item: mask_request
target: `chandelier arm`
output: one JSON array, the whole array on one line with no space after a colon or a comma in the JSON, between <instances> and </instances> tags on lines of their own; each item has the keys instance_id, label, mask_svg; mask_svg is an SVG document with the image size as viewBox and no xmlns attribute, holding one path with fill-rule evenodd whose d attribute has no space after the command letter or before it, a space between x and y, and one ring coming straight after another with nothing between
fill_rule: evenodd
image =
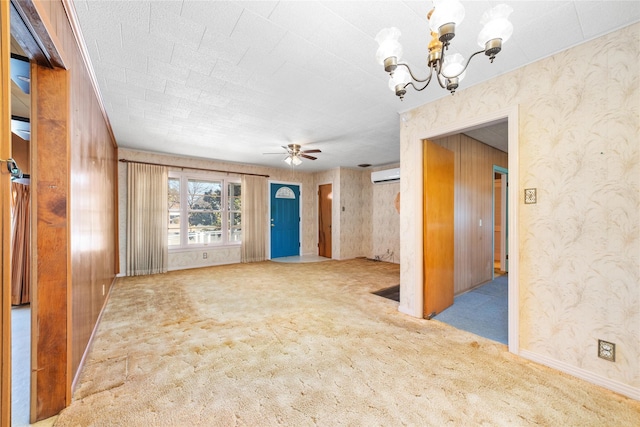
<instances>
[{"instance_id":1,"label":"chandelier arm","mask_svg":"<svg viewBox=\"0 0 640 427\"><path fill-rule=\"evenodd\" d=\"M444 56L439 60L437 61L436 66L436 76L438 83L441 87L441 88L446 89L446 82L443 82L441 78L443 76L442 71L442 66L444 58Z\"/></svg>"},{"instance_id":2,"label":"chandelier arm","mask_svg":"<svg viewBox=\"0 0 640 427\"><path fill-rule=\"evenodd\" d=\"M420 88L417 87L414 83L415 82L409 82L404 85L405 90L408 86L412 86L416 91L421 91L425 89L428 85L428 83L424 86Z\"/></svg>"},{"instance_id":3,"label":"chandelier arm","mask_svg":"<svg viewBox=\"0 0 640 427\"><path fill-rule=\"evenodd\" d=\"M408 87L410 85L417 91L421 91L427 88L430 83L432 78L434 74L430 73L429 77L426 79L422 81L416 82L419 83L424 83L423 87L419 87L414 84L414 82L410 82L406 84L405 84L404 88Z\"/></svg>"},{"instance_id":4,"label":"chandelier arm","mask_svg":"<svg viewBox=\"0 0 640 427\"><path fill-rule=\"evenodd\" d=\"M441 72L439 74L446 78L450 78L449 79L458 77L465 72L469 65L472 59L477 55L485 52L485 50L481 50L472 54L468 59L463 69L458 73L454 75L449 76Z\"/></svg>"},{"instance_id":5,"label":"chandelier arm","mask_svg":"<svg viewBox=\"0 0 640 427\"><path fill-rule=\"evenodd\" d=\"M431 72L432 70L430 66L430 73L428 78L422 79L415 77L410 68L408 64L403 62L398 62L398 66L402 65L403 66L407 69L410 75L413 80L419 83L429 82L431 78Z\"/></svg>"}]
</instances>

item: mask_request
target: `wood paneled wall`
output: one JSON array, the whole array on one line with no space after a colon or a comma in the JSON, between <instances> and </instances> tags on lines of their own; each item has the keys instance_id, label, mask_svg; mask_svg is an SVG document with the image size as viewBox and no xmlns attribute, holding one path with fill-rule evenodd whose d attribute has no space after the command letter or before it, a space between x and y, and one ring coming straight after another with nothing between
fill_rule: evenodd
<instances>
[{"instance_id":1,"label":"wood paneled wall","mask_svg":"<svg viewBox=\"0 0 640 427\"><path fill-rule=\"evenodd\" d=\"M454 152L455 156L455 251L454 293L459 294L493 278L493 215L492 211L493 195L493 165L508 168L508 154L473 139L463 134L459 134L432 141Z\"/></svg>"},{"instance_id":2,"label":"wood paneled wall","mask_svg":"<svg viewBox=\"0 0 640 427\"><path fill-rule=\"evenodd\" d=\"M70 77L69 105L72 125L69 139L70 162L69 176L70 182L72 293L71 297L72 313L72 371L75 375L98 317L106 299L107 294L117 272L117 208L116 204L117 184L117 154L115 141L102 112L63 5L61 1L37 1L39 9L47 14L52 27L49 31L54 33L63 51Z\"/></svg>"},{"instance_id":3,"label":"wood paneled wall","mask_svg":"<svg viewBox=\"0 0 640 427\"><path fill-rule=\"evenodd\" d=\"M42 25L51 36L63 58L66 70L59 69L67 83L66 90L58 96L66 98L60 102L66 106L66 125L63 147L59 147L56 155L45 158L37 153L43 146L33 142L32 159L37 158L37 164L32 166L32 174L36 175L44 170L55 170L63 176L67 190L66 208L64 226L67 232L64 238L68 242L66 279L67 283L67 305L66 322L58 326L65 329L64 333L56 331L57 340L65 340L66 358L55 356L51 362L65 371L63 383L65 394L62 407L49 405L50 411L58 411L70 403L71 384L78 372L83 356L116 274L118 253L116 192L117 188L117 158L116 145L107 120L102 113L101 106L94 91L89 74L62 2L33 0ZM52 402L60 402L60 391L56 388L54 397L51 392L46 396ZM50 304L50 309L59 302L40 299L38 309L42 309L42 304ZM51 413L38 412L35 418L40 419ZM48 191L39 187L37 198L42 196L41 191ZM32 99L33 103L39 103L39 99ZM56 244L61 244L62 235Z\"/></svg>"}]
</instances>

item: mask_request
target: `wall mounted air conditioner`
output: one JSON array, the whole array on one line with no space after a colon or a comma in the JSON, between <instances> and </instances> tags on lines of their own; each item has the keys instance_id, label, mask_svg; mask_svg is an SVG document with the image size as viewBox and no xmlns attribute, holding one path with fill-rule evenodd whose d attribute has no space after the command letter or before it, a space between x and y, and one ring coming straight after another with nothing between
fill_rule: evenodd
<instances>
[{"instance_id":1,"label":"wall mounted air conditioner","mask_svg":"<svg viewBox=\"0 0 640 427\"><path fill-rule=\"evenodd\" d=\"M372 183L377 184L388 183L399 182L400 178L400 168L395 168L391 169L376 171L371 173L371 179Z\"/></svg>"}]
</instances>

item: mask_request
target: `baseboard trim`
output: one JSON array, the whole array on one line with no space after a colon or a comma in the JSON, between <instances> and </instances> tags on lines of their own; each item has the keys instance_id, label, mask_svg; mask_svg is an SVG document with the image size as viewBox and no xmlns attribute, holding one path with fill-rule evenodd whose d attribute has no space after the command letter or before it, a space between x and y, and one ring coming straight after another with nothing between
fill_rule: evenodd
<instances>
[{"instance_id":1,"label":"baseboard trim","mask_svg":"<svg viewBox=\"0 0 640 427\"><path fill-rule=\"evenodd\" d=\"M119 276L115 276L108 290L107 294L96 321L86 347L85 348L81 359L79 363L78 368L74 376L71 386L71 394L73 395L76 386L83 368L87 356L91 347L99 325L108 302L112 290ZM70 402L65 406L69 406Z\"/></svg>"},{"instance_id":2,"label":"baseboard trim","mask_svg":"<svg viewBox=\"0 0 640 427\"><path fill-rule=\"evenodd\" d=\"M593 384L598 385L633 399L640 400L640 388L633 387L623 383L602 376L581 368L576 367L567 363L526 350L520 349L519 355L526 359L536 362L584 380Z\"/></svg>"},{"instance_id":3,"label":"baseboard trim","mask_svg":"<svg viewBox=\"0 0 640 427\"><path fill-rule=\"evenodd\" d=\"M237 264L241 263L240 260L235 260L233 261L223 261L206 264L198 265L175 266L171 267L168 268L167 272L185 270L199 268L203 268L215 266L228 265Z\"/></svg>"}]
</instances>

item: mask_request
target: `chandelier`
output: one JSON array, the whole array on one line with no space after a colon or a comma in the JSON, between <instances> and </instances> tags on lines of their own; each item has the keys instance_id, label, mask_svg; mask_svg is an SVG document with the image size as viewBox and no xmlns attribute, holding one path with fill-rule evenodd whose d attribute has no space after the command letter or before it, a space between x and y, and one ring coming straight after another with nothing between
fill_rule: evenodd
<instances>
[{"instance_id":1,"label":"chandelier","mask_svg":"<svg viewBox=\"0 0 640 427\"><path fill-rule=\"evenodd\" d=\"M507 18L513 10L510 6L503 4L498 5L491 9L485 11L480 22L484 26L478 35L477 42L482 49L472 54L467 61L458 53L444 55L455 35L456 26L460 25L465 15L464 6L457 0L433 0L434 8L427 14L432 38L428 46L429 53L428 58L429 76L423 79L416 78L408 64L400 61L402 54L402 47L398 40L401 34L396 27L382 29L376 37L379 47L376 53L376 58L390 76L389 87L403 101L407 86L412 86L416 91L423 91L429 84L434 74L440 86L453 94L465 76L467 68L472 58L481 53L489 57L491 63L502 48L502 44L506 42L513 33L513 25Z\"/></svg>"}]
</instances>

